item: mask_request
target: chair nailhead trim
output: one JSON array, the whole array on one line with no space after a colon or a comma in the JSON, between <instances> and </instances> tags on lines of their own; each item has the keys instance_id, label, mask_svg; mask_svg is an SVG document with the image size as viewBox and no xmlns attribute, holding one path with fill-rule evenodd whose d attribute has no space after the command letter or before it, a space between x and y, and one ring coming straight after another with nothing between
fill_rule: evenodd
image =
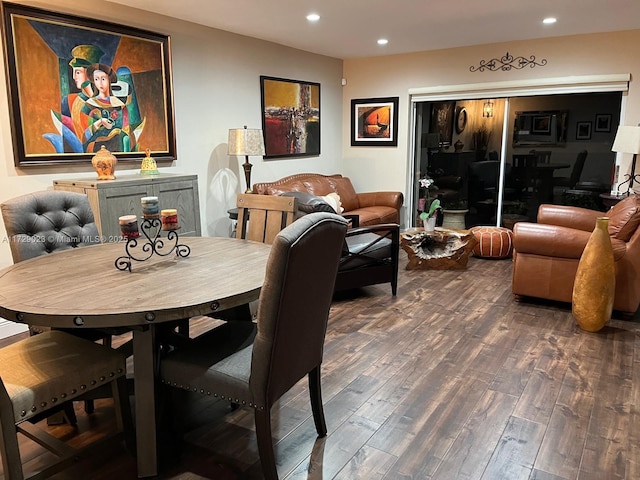
<instances>
[{"instance_id":1,"label":"chair nailhead trim","mask_svg":"<svg viewBox=\"0 0 640 480\"><path fill-rule=\"evenodd\" d=\"M35 412L37 409L38 408L34 405L33 405L30 410L32 411L30 412Z\"/></svg>"},{"instance_id":2,"label":"chair nailhead trim","mask_svg":"<svg viewBox=\"0 0 640 480\"><path fill-rule=\"evenodd\" d=\"M81 390L85 390L87 388L86 385L81 385L80 388Z\"/></svg>"},{"instance_id":3,"label":"chair nailhead trim","mask_svg":"<svg viewBox=\"0 0 640 480\"><path fill-rule=\"evenodd\" d=\"M51 403L56 403L58 399L55 397L54 396L51 400Z\"/></svg>"},{"instance_id":4,"label":"chair nailhead trim","mask_svg":"<svg viewBox=\"0 0 640 480\"><path fill-rule=\"evenodd\" d=\"M43 408L45 408L47 406L47 402L41 402L40 406Z\"/></svg>"},{"instance_id":5,"label":"chair nailhead trim","mask_svg":"<svg viewBox=\"0 0 640 480\"><path fill-rule=\"evenodd\" d=\"M96 385L97 383L97 381L95 380L91 380L90 384L92 385Z\"/></svg>"},{"instance_id":6,"label":"chair nailhead trim","mask_svg":"<svg viewBox=\"0 0 640 480\"><path fill-rule=\"evenodd\" d=\"M106 378L105 376L101 376L100 379L101 382L103 382L107 379ZM111 376L113 376L112 374Z\"/></svg>"},{"instance_id":7,"label":"chair nailhead trim","mask_svg":"<svg viewBox=\"0 0 640 480\"><path fill-rule=\"evenodd\" d=\"M20 414L21 416L22 417L26 416L27 413L26 410L22 410Z\"/></svg>"}]
</instances>

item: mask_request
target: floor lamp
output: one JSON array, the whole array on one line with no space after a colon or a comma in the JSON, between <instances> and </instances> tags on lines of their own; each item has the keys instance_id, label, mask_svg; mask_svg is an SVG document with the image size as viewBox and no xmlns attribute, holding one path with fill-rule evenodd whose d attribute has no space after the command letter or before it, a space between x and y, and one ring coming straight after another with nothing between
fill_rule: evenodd
<instances>
[{"instance_id":1,"label":"floor lamp","mask_svg":"<svg viewBox=\"0 0 640 480\"><path fill-rule=\"evenodd\" d=\"M251 193L251 171L252 165L249 161L249 156L261 156L265 155L265 150L262 129L248 129L246 125L241 129L230 129L228 140L228 155L233 156L245 156L245 163L242 164L245 173L246 189L245 193Z\"/></svg>"},{"instance_id":2,"label":"floor lamp","mask_svg":"<svg viewBox=\"0 0 640 480\"><path fill-rule=\"evenodd\" d=\"M612 148L612 151L619 153L633 154L630 174L624 174L628 178L619 184L617 188L618 192L620 190L621 186L628 182L629 184L627 190L626 195L630 195L632 192L634 182L640 184L639 175L635 174L637 156L640 152L640 126L619 126L616 135Z\"/></svg>"}]
</instances>

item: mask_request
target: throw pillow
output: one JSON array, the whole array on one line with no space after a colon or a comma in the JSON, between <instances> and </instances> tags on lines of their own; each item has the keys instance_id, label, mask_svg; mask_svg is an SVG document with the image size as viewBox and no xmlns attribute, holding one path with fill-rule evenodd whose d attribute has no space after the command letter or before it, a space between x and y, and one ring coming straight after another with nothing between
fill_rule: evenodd
<instances>
[{"instance_id":1,"label":"throw pillow","mask_svg":"<svg viewBox=\"0 0 640 480\"><path fill-rule=\"evenodd\" d=\"M323 212L336 213L336 210L322 197L320 197L304 192L293 191L295 192L286 192L279 194L282 196L292 197L296 198L299 212L304 214L316 212Z\"/></svg>"},{"instance_id":2,"label":"throw pillow","mask_svg":"<svg viewBox=\"0 0 640 480\"><path fill-rule=\"evenodd\" d=\"M334 212L340 214L344 211L341 201L340 196L336 193L330 193L330 194L320 197L322 199L329 205L333 208Z\"/></svg>"}]
</instances>

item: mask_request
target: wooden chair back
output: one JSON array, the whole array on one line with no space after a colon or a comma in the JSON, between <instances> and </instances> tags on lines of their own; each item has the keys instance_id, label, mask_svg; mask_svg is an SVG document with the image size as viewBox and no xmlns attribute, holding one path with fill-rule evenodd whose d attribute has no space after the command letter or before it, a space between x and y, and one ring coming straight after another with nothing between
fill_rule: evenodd
<instances>
[{"instance_id":1,"label":"wooden chair back","mask_svg":"<svg viewBox=\"0 0 640 480\"><path fill-rule=\"evenodd\" d=\"M537 150L534 149L530 150L530 154L536 155L537 159L537 163L540 164L547 164L551 163L551 157L552 151L542 150Z\"/></svg>"},{"instance_id":2,"label":"wooden chair back","mask_svg":"<svg viewBox=\"0 0 640 480\"><path fill-rule=\"evenodd\" d=\"M248 194L239 194L237 198L238 216L236 231L236 238L272 244L277 234L285 227L294 222L297 209L297 200L293 197L289 197L270 195Z\"/></svg>"}]
</instances>

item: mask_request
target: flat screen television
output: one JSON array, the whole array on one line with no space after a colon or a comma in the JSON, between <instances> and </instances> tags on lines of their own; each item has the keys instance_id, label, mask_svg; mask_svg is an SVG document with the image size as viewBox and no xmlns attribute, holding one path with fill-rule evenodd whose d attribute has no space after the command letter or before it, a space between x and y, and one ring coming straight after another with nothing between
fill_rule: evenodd
<instances>
[{"instance_id":1,"label":"flat screen television","mask_svg":"<svg viewBox=\"0 0 640 480\"><path fill-rule=\"evenodd\" d=\"M513 146L557 146L565 144L566 140L567 122L568 111L525 111L525 112L515 112L515 118L513 136Z\"/></svg>"}]
</instances>

